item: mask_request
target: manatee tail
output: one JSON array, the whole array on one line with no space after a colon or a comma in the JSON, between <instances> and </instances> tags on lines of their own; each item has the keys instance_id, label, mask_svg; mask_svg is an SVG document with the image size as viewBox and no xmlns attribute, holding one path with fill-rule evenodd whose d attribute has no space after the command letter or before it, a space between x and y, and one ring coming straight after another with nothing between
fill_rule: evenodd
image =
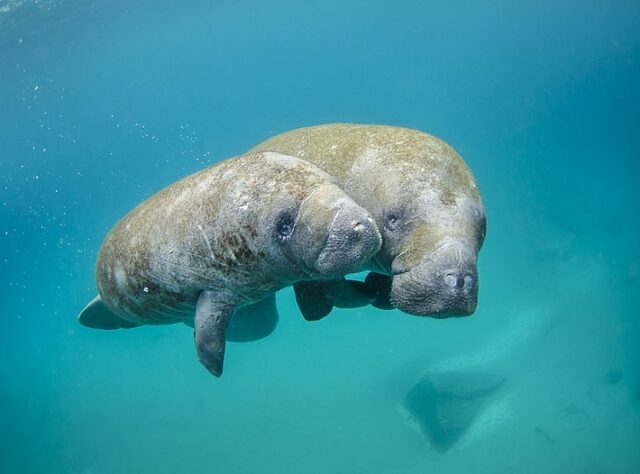
<instances>
[{"instance_id":1,"label":"manatee tail","mask_svg":"<svg viewBox=\"0 0 640 474\"><path fill-rule=\"evenodd\" d=\"M136 327L141 325L124 320L111 311L105 303L101 300L100 296L97 296L82 310L78 316L78 321L83 325L90 328L110 330L115 329L123 329Z\"/></svg>"}]
</instances>

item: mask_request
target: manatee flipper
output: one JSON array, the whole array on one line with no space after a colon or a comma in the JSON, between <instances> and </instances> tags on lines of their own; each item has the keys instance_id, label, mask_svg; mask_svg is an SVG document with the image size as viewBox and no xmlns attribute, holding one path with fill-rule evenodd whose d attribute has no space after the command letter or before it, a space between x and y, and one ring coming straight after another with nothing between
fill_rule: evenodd
<instances>
[{"instance_id":1,"label":"manatee flipper","mask_svg":"<svg viewBox=\"0 0 640 474\"><path fill-rule=\"evenodd\" d=\"M355 280L349 280L345 278L335 280L334 288L334 306L340 308L356 308L366 306L372 303L377 295L363 282Z\"/></svg>"},{"instance_id":2,"label":"manatee flipper","mask_svg":"<svg viewBox=\"0 0 640 474\"><path fill-rule=\"evenodd\" d=\"M331 288L331 284L332 280L324 281L304 281L293 284L297 304L304 318L308 321L317 321L325 317L330 313L334 306L333 292Z\"/></svg>"},{"instance_id":3,"label":"manatee flipper","mask_svg":"<svg viewBox=\"0 0 640 474\"><path fill-rule=\"evenodd\" d=\"M219 293L212 291L202 291L198 297L194 322L194 337L198 355L200 361L207 369L211 373L217 377L222 376L225 347L225 334L236 306L227 299L223 298Z\"/></svg>"},{"instance_id":4,"label":"manatee flipper","mask_svg":"<svg viewBox=\"0 0 640 474\"><path fill-rule=\"evenodd\" d=\"M343 277L337 279L299 282L293 285L298 306L307 321L316 321L325 317L330 313L334 306L340 308L353 308L365 306L372 303L376 296L362 281L348 280Z\"/></svg>"},{"instance_id":5,"label":"manatee flipper","mask_svg":"<svg viewBox=\"0 0 640 474\"><path fill-rule=\"evenodd\" d=\"M236 342L244 342L257 340L265 337L272 333L275 329L279 319L275 298L275 293L273 293L260 301L245 307L238 309L232 317L226 332L226 340Z\"/></svg>"},{"instance_id":6,"label":"manatee flipper","mask_svg":"<svg viewBox=\"0 0 640 474\"><path fill-rule=\"evenodd\" d=\"M258 302L239 309L235 312L227 328L226 335L226 341L239 342L248 342L261 339L272 333L275 329L279 320L279 316L275 299L275 292ZM184 324L194 329L194 319L187 319Z\"/></svg>"},{"instance_id":7,"label":"manatee flipper","mask_svg":"<svg viewBox=\"0 0 640 474\"><path fill-rule=\"evenodd\" d=\"M100 296L96 296L80 313L78 316L78 321L83 325L90 328L110 330L131 328L140 326L139 324L133 323L121 318L111 311L107 305L101 300Z\"/></svg>"},{"instance_id":8,"label":"manatee flipper","mask_svg":"<svg viewBox=\"0 0 640 474\"><path fill-rule=\"evenodd\" d=\"M366 291L373 295L371 305L379 309L388 310L394 309L394 307L390 301L390 297L392 281L392 277L388 275L378 274L380 273L370 272L365 279Z\"/></svg>"}]
</instances>

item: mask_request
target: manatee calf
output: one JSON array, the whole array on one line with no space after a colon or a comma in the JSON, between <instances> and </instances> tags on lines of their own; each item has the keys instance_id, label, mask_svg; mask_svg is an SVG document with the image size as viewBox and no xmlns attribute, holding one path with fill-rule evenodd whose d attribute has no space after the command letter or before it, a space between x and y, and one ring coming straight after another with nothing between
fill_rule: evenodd
<instances>
[{"instance_id":1,"label":"manatee calf","mask_svg":"<svg viewBox=\"0 0 640 474\"><path fill-rule=\"evenodd\" d=\"M333 306L348 307L371 303L380 308L398 308L407 313L441 318L471 314L476 310L478 291L477 255L483 243L486 225L484 208L474 177L460 156L442 140L422 132L401 127L347 124L329 124L293 130L271 138L256 147L252 151L276 151L302 158L315 164L337 179L340 187L373 215L383 238L382 248L365 267L372 270L364 283L338 279L332 284L307 282L294 285L299 306L307 319L318 319L328 314Z\"/></svg>"},{"instance_id":2,"label":"manatee calf","mask_svg":"<svg viewBox=\"0 0 640 474\"><path fill-rule=\"evenodd\" d=\"M86 326L105 329L124 328L147 324L166 324L184 322L194 325L195 341L200 362L214 375L220 376L223 369L226 329L238 309L249 308L254 317L260 317L261 305L272 311L274 292L297 281L338 277L359 268L379 250L381 243L379 232L369 213L359 206L336 185L334 179L318 168L300 159L278 153L264 152L245 155L227 160L180 180L142 203L123 218L108 234L99 252L96 267L96 276L99 295L79 314L79 321Z\"/></svg>"}]
</instances>

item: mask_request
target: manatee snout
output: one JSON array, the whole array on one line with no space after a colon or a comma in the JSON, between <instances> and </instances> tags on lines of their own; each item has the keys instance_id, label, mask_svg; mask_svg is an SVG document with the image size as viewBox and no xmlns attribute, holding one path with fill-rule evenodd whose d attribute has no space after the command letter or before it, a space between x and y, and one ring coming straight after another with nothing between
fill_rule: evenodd
<instances>
[{"instance_id":1,"label":"manatee snout","mask_svg":"<svg viewBox=\"0 0 640 474\"><path fill-rule=\"evenodd\" d=\"M409 314L439 318L466 316L471 314L476 310L479 286L476 254L465 242L449 242L442 245L411 269L393 276L390 299L393 306Z\"/></svg>"},{"instance_id":2,"label":"manatee snout","mask_svg":"<svg viewBox=\"0 0 640 474\"><path fill-rule=\"evenodd\" d=\"M381 237L373 218L362 208L352 203L343 202L339 204L334 219L330 226L326 243L316 260L315 269L324 275L343 275L360 269L381 247Z\"/></svg>"},{"instance_id":3,"label":"manatee snout","mask_svg":"<svg viewBox=\"0 0 640 474\"><path fill-rule=\"evenodd\" d=\"M382 241L378 228L369 212L357 204L338 187L332 185L318 188L307 198L300 211L296 235L297 243L294 247L294 251L302 251L302 258L312 278L331 278L360 270L380 249Z\"/></svg>"}]
</instances>

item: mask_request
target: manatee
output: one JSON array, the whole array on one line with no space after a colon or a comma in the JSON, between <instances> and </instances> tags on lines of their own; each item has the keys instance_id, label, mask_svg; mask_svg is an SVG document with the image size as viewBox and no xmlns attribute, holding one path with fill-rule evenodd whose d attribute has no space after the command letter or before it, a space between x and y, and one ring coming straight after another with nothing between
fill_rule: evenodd
<instances>
[{"instance_id":1,"label":"manatee","mask_svg":"<svg viewBox=\"0 0 640 474\"><path fill-rule=\"evenodd\" d=\"M273 311L273 292L295 282L339 277L360 267L380 249L381 237L372 217L337 186L334 178L304 160L278 153L256 152L226 160L174 183L145 201L131 211L109 232L100 249L96 265L96 278L99 295L79 315L79 322L86 326L103 329L127 328L148 324L167 324L183 322L194 326L195 343L200 361L215 376L222 375L225 347L225 333L235 313L245 311L254 319L260 317L260 310Z\"/></svg>"},{"instance_id":2,"label":"manatee","mask_svg":"<svg viewBox=\"0 0 640 474\"><path fill-rule=\"evenodd\" d=\"M412 421L417 422L420 429L428 439L430 444L440 453L444 453L450 450L463 436L485 409L487 404L504 383L506 378L500 375L470 372L454 371L453 372L427 373L419 380L407 394L403 402L403 406L407 411Z\"/></svg>"},{"instance_id":3,"label":"manatee","mask_svg":"<svg viewBox=\"0 0 640 474\"><path fill-rule=\"evenodd\" d=\"M393 126L346 124L329 124L298 129L275 136L254 147L253 151L271 151L289 154L312 162L337 179L341 188L372 214L383 237L382 249L362 268L371 272L362 287L342 278L336 279L332 288L329 282L304 282L294 285L297 300L305 318L313 320L326 316L333 306L350 307L370 303L379 308L397 308L409 314L439 318L470 315L476 310L478 295L477 257L485 238L486 226L485 212L475 179L466 164L452 148L440 139L420 131ZM356 300L347 296L356 292Z\"/></svg>"}]
</instances>

